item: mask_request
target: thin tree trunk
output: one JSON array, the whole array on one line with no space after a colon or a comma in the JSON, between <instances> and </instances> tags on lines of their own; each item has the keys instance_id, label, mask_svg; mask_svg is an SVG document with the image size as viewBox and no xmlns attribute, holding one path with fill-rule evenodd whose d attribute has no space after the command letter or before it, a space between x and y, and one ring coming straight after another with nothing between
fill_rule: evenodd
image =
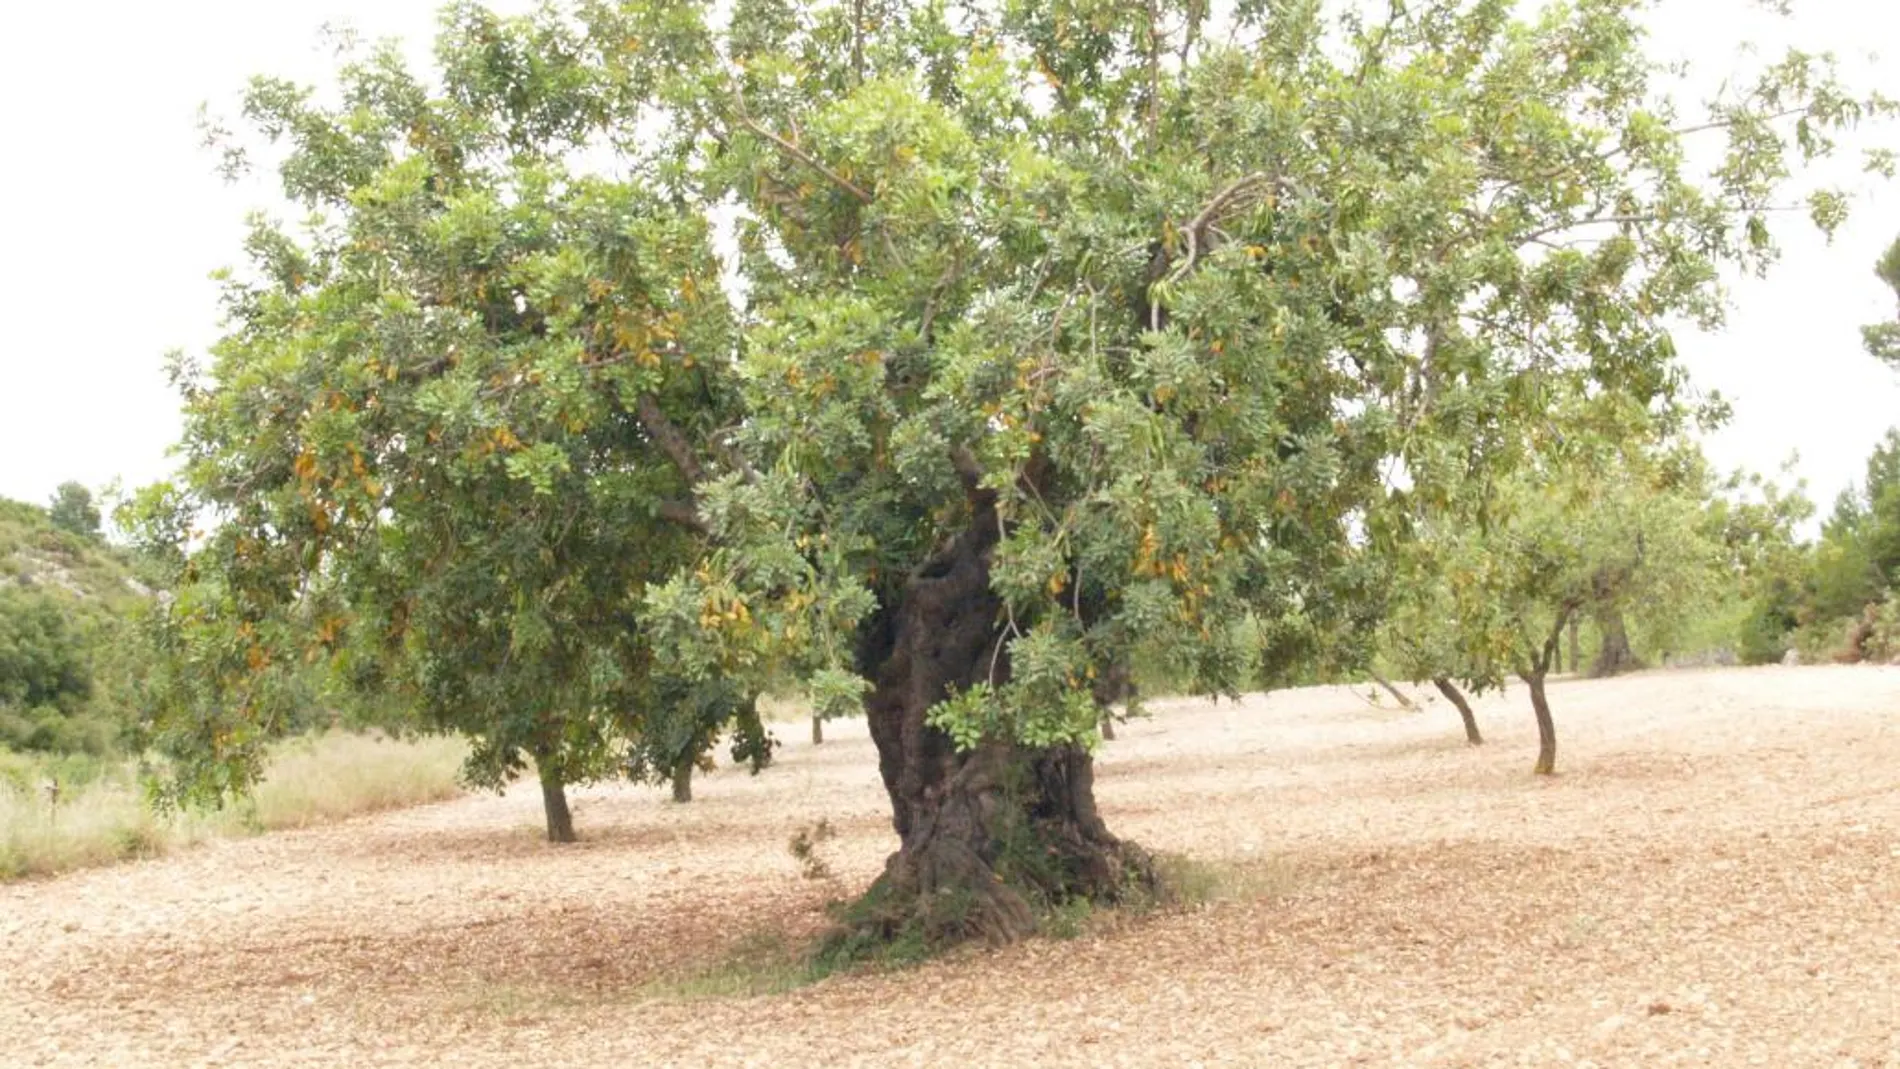
<instances>
[{"instance_id":1,"label":"thin tree trunk","mask_svg":"<svg viewBox=\"0 0 1900 1069\"><path fill-rule=\"evenodd\" d=\"M1399 703L1402 708L1408 711L1415 711L1417 707L1408 697L1398 690L1394 684L1376 672L1369 672L1370 678L1380 686L1391 694Z\"/></svg>"},{"instance_id":2,"label":"thin tree trunk","mask_svg":"<svg viewBox=\"0 0 1900 1069\"><path fill-rule=\"evenodd\" d=\"M572 816L565 793L563 779L554 762L536 759L544 806L547 840L556 843L571 843L577 841Z\"/></svg>"},{"instance_id":3,"label":"thin tree trunk","mask_svg":"<svg viewBox=\"0 0 1900 1069\"><path fill-rule=\"evenodd\" d=\"M690 757L677 763L672 771L671 790L673 802L684 804L692 801L692 778L695 761Z\"/></svg>"},{"instance_id":4,"label":"thin tree trunk","mask_svg":"<svg viewBox=\"0 0 1900 1069\"><path fill-rule=\"evenodd\" d=\"M1103 739L1107 741L1114 741L1116 737L1113 715L1105 713L1101 719L1100 724L1100 728Z\"/></svg>"},{"instance_id":5,"label":"thin tree trunk","mask_svg":"<svg viewBox=\"0 0 1900 1069\"><path fill-rule=\"evenodd\" d=\"M1583 670L1581 655L1580 628L1580 620L1574 617L1568 621L1568 663L1573 674L1581 674Z\"/></svg>"},{"instance_id":6,"label":"thin tree trunk","mask_svg":"<svg viewBox=\"0 0 1900 1069\"><path fill-rule=\"evenodd\" d=\"M1529 687L1534 714L1539 732L1539 753L1533 773L1540 775L1550 775L1554 773L1557 749L1554 721L1546 698L1545 685L1546 670L1540 667L1522 675Z\"/></svg>"},{"instance_id":7,"label":"thin tree trunk","mask_svg":"<svg viewBox=\"0 0 1900 1069\"><path fill-rule=\"evenodd\" d=\"M811 718L811 741L813 745L821 745L824 741L822 723L822 719L816 715Z\"/></svg>"},{"instance_id":8,"label":"thin tree trunk","mask_svg":"<svg viewBox=\"0 0 1900 1069\"><path fill-rule=\"evenodd\" d=\"M1031 934L1038 925L1032 903L1051 904L1077 899L1113 900L1132 891L1152 894L1159 886L1147 852L1110 834L1094 803L1092 756L1079 744L1036 749L992 739L960 753L950 737L926 723L926 714L938 701L980 682L1009 679L1009 656L998 624L1000 603L990 588L991 556L1000 535L993 492L972 490L973 525L918 571L866 627L860 651L860 663L877 666L875 686L865 705L900 845L853 913L852 930L884 939L914 931L937 943L973 938L1002 943Z\"/></svg>"},{"instance_id":9,"label":"thin tree trunk","mask_svg":"<svg viewBox=\"0 0 1900 1069\"><path fill-rule=\"evenodd\" d=\"M1464 694L1448 677L1440 676L1433 679L1434 685L1457 709L1462 719L1468 743L1473 746L1482 745L1484 741L1473 711Z\"/></svg>"}]
</instances>

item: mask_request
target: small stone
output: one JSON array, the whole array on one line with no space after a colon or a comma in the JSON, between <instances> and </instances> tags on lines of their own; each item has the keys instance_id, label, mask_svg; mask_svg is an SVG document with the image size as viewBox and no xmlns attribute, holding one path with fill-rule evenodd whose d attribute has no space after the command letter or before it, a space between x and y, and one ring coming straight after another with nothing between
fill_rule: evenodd
<instances>
[{"instance_id":1,"label":"small stone","mask_svg":"<svg viewBox=\"0 0 1900 1069\"><path fill-rule=\"evenodd\" d=\"M1674 1008L1668 1003L1664 1001L1658 1000L1650 1003L1647 1008L1647 1013L1651 1016L1657 1016L1666 1015L1672 1013Z\"/></svg>"}]
</instances>

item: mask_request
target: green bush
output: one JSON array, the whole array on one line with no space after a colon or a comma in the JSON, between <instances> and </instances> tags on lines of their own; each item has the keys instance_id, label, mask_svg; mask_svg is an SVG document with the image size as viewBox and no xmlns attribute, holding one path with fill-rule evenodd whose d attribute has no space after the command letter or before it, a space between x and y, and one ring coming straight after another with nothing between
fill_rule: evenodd
<instances>
[{"instance_id":1,"label":"green bush","mask_svg":"<svg viewBox=\"0 0 1900 1069\"><path fill-rule=\"evenodd\" d=\"M1900 596L1895 596L1878 605L1867 605L1862 617L1860 651L1865 662L1879 664L1900 663Z\"/></svg>"},{"instance_id":2,"label":"green bush","mask_svg":"<svg viewBox=\"0 0 1900 1069\"><path fill-rule=\"evenodd\" d=\"M1817 664L1834 663L1845 658L1851 646L1851 635L1857 621L1845 619L1816 620L1797 628L1789 638L1803 664Z\"/></svg>"},{"instance_id":3,"label":"green bush","mask_svg":"<svg viewBox=\"0 0 1900 1069\"><path fill-rule=\"evenodd\" d=\"M1742 663L1748 665L1776 664L1782 661L1791 645L1791 637L1797 623L1790 607L1777 603L1776 599L1765 597L1754 600L1738 627L1738 655Z\"/></svg>"}]
</instances>

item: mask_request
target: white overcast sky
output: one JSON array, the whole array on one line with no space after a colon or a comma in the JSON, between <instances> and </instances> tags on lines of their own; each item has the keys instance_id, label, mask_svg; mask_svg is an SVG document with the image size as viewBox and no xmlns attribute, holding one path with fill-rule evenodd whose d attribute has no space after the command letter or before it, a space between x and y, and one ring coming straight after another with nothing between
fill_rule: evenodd
<instances>
[{"instance_id":1,"label":"white overcast sky","mask_svg":"<svg viewBox=\"0 0 1900 1069\"><path fill-rule=\"evenodd\" d=\"M0 209L5 216L0 292L11 311L0 337L0 495L43 503L60 481L136 486L168 474L167 447L179 431L175 401L162 378L161 355L172 348L201 352L217 333L215 290L206 275L236 260L244 212L265 204L263 186L225 186L198 142L194 119L201 101L226 110L249 74L272 73L314 82L328 69L318 30L328 23L423 44L432 32L436 0L109 0L91 3L15 3L0 19L0 131L7 149L0 167ZM1698 385L1729 397L1737 417L1707 444L1718 465L1772 471L1793 451L1822 511L1842 487L1857 477L1876 438L1900 420L1900 377L1861 352L1858 327L1896 311L1870 265L1900 230L1900 190L1881 192L1848 167L1835 180L1862 183L1867 191L1848 227L1831 246L1790 228L1783 262L1766 281L1738 281L1730 324L1720 335L1682 334L1678 341ZM1667 0L1654 21L1658 55L1690 61L1708 84L1754 60L1737 47L1749 39L1776 53L1789 44L1836 51L1864 82L1900 97L1900 73L1882 74L1870 47L1900 40L1900 5L1883 0L1796 0L1792 20L1761 15L1749 0Z\"/></svg>"}]
</instances>

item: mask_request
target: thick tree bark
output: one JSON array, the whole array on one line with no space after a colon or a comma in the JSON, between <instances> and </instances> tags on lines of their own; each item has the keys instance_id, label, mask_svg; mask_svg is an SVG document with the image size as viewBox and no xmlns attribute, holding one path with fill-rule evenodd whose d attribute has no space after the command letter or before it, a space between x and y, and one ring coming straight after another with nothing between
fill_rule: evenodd
<instances>
[{"instance_id":1,"label":"thick tree bark","mask_svg":"<svg viewBox=\"0 0 1900 1069\"><path fill-rule=\"evenodd\" d=\"M1457 708L1462 720L1468 743L1475 746L1482 745L1484 741L1473 711L1464 694L1448 677L1439 676L1433 679L1434 686Z\"/></svg>"},{"instance_id":2,"label":"thick tree bark","mask_svg":"<svg viewBox=\"0 0 1900 1069\"><path fill-rule=\"evenodd\" d=\"M822 719L816 715L811 718L811 741L813 745L821 745L824 741L822 723Z\"/></svg>"},{"instance_id":3,"label":"thick tree bark","mask_svg":"<svg viewBox=\"0 0 1900 1069\"><path fill-rule=\"evenodd\" d=\"M1377 672L1370 672L1369 674L1373 681L1392 695L1399 703L1402 708L1408 711L1415 711L1417 707L1408 697L1398 690L1396 686Z\"/></svg>"},{"instance_id":4,"label":"thick tree bark","mask_svg":"<svg viewBox=\"0 0 1900 1069\"><path fill-rule=\"evenodd\" d=\"M671 794L673 802L684 804L692 801L692 779L695 762L689 758L674 766L671 777Z\"/></svg>"},{"instance_id":5,"label":"thick tree bark","mask_svg":"<svg viewBox=\"0 0 1900 1069\"><path fill-rule=\"evenodd\" d=\"M1529 687L1533 709L1539 732L1539 753L1533 773L1540 775L1550 775L1554 773L1557 749L1554 721L1546 698L1545 685L1546 670L1541 667L1523 675Z\"/></svg>"},{"instance_id":6,"label":"thick tree bark","mask_svg":"<svg viewBox=\"0 0 1900 1069\"><path fill-rule=\"evenodd\" d=\"M868 627L859 657L879 670L865 709L901 845L855 912L854 926L882 938L918 928L933 943L975 938L1006 943L1035 931L1038 906L1080 898L1110 901L1132 890L1158 891L1153 863L1144 851L1111 835L1094 804L1092 756L1081 745L1036 749L991 740L959 753L949 736L925 723L928 710L951 693L985 681L1006 682L1010 668L998 599L990 589L990 563L1000 533L992 493L974 491L972 525L912 576Z\"/></svg>"},{"instance_id":7,"label":"thick tree bark","mask_svg":"<svg viewBox=\"0 0 1900 1069\"><path fill-rule=\"evenodd\" d=\"M1591 669L1590 675L1597 678L1609 677L1639 668L1639 663L1633 653L1622 613L1615 609L1608 609L1597 614L1602 636L1597 658Z\"/></svg>"},{"instance_id":8,"label":"thick tree bark","mask_svg":"<svg viewBox=\"0 0 1900 1069\"><path fill-rule=\"evenodd\" d=\"M537 761L538 771L543 800L548 842L571 843L577 840L572 816L565 793L563 779L554 763Z\"/></svg>"}]
</instances>

